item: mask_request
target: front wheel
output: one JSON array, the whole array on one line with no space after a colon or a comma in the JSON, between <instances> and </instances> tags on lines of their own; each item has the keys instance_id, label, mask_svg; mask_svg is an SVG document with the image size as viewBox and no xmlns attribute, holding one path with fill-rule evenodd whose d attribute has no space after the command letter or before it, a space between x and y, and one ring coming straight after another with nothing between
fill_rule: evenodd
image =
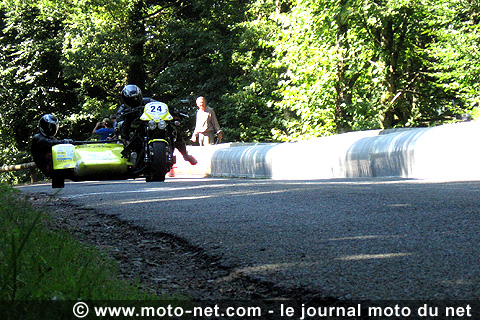
<instances>
[{"instance_id":1,"label":"front wheel","mask_svg":"<svg viewBox=\"0 0 480 320\"><path fill-rule=\"evenodd\" d=\"M165 181L165 176L168 171L167 165L168 151L168 147L165 141L155 141L150 144L149 148L150 152L150 159L151 159L149 172L147 175L147 181Z\"/></svg>"}]
</instances>

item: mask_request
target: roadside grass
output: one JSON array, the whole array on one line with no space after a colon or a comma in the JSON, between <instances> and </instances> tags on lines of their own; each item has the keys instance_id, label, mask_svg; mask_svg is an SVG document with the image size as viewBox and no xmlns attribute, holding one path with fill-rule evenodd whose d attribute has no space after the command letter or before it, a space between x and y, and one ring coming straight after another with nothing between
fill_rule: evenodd
<instances>
[{"instance_id":1,"label":"roadside grass","mask_svg":"<svg viewBox=\"0 0 480 320\"><path fill-rule=\"evenodd\" d=\"M0 301L53 300L157 300L158 298L141 291L137 284L117 279L118 267L115 261L108 258L94 247L79 243L64 231L50 231L45 224L50 218L48 213L33 208L29 202L21 196L19 192L7 185L0 183Z\"/></svg>"}]
</instances>

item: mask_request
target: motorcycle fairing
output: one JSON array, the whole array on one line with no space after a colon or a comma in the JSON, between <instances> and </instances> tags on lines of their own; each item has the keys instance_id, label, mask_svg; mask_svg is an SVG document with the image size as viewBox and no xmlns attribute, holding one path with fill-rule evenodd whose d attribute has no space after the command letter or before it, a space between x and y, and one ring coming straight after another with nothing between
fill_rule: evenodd
<instances>
[{"instance_id":1,"label":"motorcycle fairing","mask_svg":"<svg viewBox=\"0 0 480 320\"><path fill-rule=\"evenodd\" d=\"M151 102L146 104L144 108L144 111L140 119L144 121L149 121L153 120L153 121L157 122L161 120L168 121L173 119L173 117L170 113L167 105L166 104L161 102L155 101L156 102Z\"/></svg>"},{"instance_id":2,"label":"motorcycle fairing","mask_svg":"<svg viewBox=\"0 0 480 320\"><path fill-rule=\"evenodd\" d=\"M148 142L149 146L151 143L159 141L164 142L168 145L169 145L168 141L164 139L151 139L153 140L149 140Z\"/></svg>"},{"instance_id":3,"label":"motorcycle fairing","mask_svg":"<svg viewBox=\"0 0 480 320\"><path fill-rule=\"evenodd\" d=\"M74 175L79 177L86 176L112 174L122 174L126 173L130 164L126 159L122 157L121 151L123 150L123 145L112 143L99 143L97 144L85 144L81 145L63 144L56 145L52 147L52 157L54 166L54 170L73 169Z\"/></svg>"}]
</instances>

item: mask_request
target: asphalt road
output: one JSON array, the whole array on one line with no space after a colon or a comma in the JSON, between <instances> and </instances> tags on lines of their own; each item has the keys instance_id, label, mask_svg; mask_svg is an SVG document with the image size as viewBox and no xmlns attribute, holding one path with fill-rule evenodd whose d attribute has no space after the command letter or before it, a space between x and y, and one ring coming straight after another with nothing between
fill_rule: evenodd
<instances>
[{"instance_id":1,"label":"asphalt road","mask_svg":"<svg viewBox=\"0 0 480 320\"><path fill-rule=\"evenodd\" d=\"M271 281L281 286L310 288L326 296L353 299L480 299L480 181L464 182L439 182L378 179L358 180L292 181L218 179L186 179L172 178L163 183L147 183L143 180L69 183L55 196L69 199L82 206L118 216L141 226L180 237L220 258L223 263L235 267L239 273ZM54 194L49 184L18 187L25 192Z\"/></svg>"}]
</instances>

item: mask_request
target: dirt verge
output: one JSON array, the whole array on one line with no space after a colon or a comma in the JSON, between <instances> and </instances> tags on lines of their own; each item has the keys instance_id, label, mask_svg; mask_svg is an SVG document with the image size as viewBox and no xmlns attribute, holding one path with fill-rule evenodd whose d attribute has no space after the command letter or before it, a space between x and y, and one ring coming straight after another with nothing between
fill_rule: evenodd
<instances>
[{"instance_id":1,"label":"dirt verge","mask_svg":"<svg viewBox=\"0 0 480 320\"><path fill-rule=\"evenodd\" d=\"M95 246L119 263L121 277L133 281L138 280L142 288L159 296L173 297L178 296L185 297L195 300L241 300L264 299L300 299L304 301L319 299L319 294L301 289L289 289L276 286L274 284L254 279L239 273L232 267L222 265L218 259L210 256L201 249L193 246L180 239L164 234L151 232L118 219L115 215L107 215L99 213L94 210L82 208L64 199L58 199L48 200L47 196L35 195L30 198L35 207L42 208L51 213L53 219L52 228L67 230L76 240Z\"/></svg>"}]
</instances>

